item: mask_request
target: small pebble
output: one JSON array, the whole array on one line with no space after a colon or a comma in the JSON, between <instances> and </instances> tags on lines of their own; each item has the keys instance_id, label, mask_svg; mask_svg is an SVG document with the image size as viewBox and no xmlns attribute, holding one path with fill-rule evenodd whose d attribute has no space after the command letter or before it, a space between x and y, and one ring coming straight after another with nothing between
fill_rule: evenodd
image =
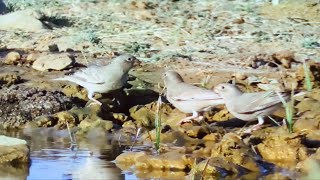
<instances>
[{"instance_id":1,"label":"small pebble","mask_svg":"<svg viewBox=\"0 0 320 180\"><path fill-rule=\"evenodd\" d=\"M244 80L248 77L244 74L242 73L236 73L235 75L236 79L240 80Z\"/></svg>"},{"instance_id":2,"label":"small pebble","mask_svg":"<svg viewBox=\"0 0 320 180\"><path fill-rule=\"evenodd\" d=\"M237 24L242 24L246 21L242 18L243 17L235 19L232 21L232 23Z\"/></svg>"},{"instance_id":3,"label":"small pebble","mask_svg":"<svg viewBox=\"0 0 320 180\"><path fill-rule=\"evenodd\" d=\"M15 51L11 51L13 52L8 53L5 58L4 63L7 64L11 65L16 64L17 64L20 59L21 59L21 55L17 52Z\"/></svg>"},{"instance_id":4,"label":"small pebble","mask_svg":"<svg viewBox=\"0 0 320 180\"><path fill-rule=\"evenodd\" d=\"M31 63L35 61L36 59L36 55L34 54L29 54L26 59L26 61Z\"/></svg>"}]
</instances>

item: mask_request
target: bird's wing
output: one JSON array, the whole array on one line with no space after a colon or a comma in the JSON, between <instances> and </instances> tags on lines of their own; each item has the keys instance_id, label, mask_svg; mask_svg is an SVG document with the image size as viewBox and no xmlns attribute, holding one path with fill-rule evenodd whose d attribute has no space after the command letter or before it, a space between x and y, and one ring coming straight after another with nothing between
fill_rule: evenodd
<instances>
[{"instance_id":1,"label":"bird's wing","mask_svg":"<svg viewBox=\"0 0 320 180\"><path fill-rule=\"evenodd\" d=\"M95 65L91 65L86 68L82 69L78 71L72 75L71 76L85 82L96 84L102 84L106 82L106 80L105 76L104 78L102 72L103 74L102 67L100 66Z\"/></svg>"},{"instance_id":2,"label":"bird's wing","mask_svg":"<svg viewBox=\"0 0 320 180\"><path fill-rule=\"evenodd\" d=\"M257 111L259 111L270 108L281 103L281 100L277 92L273 91L269 91L265 92L251 93L246 93L242 94L240 98L235 101L233 106L236 112L244 114L248 114L253 113ZM289 93L287 92L279 92L279 93L283 98L285 101L290 98L289 97Z\"/></svg>"},{"instance_id":3,"label":"bird's wing","mask_svg":"<svg viewBox=\"0 0 320 180\"><path fill-rule=\"evenodd\" d=\"M168 93L171 98L177 101L190 101L209 100L213 100L217 99L218 100L222 100L222 99L218 94L213 91L198 87L188 84L184 83L183 84L179 84L179 86L178 87L174 87L169 90L172 92Z\"/></svg>"}]
</instances>

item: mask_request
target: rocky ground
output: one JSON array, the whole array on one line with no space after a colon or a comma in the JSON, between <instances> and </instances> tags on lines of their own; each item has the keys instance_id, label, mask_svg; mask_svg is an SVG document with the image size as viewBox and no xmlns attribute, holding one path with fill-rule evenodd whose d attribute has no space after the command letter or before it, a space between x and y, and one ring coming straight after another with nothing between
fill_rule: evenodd
<instances>
[{"instance_id":1,"label":"rocky ground","mask_svg":"<svg viewBox=\"0 0 320 180\"><path fill-rule=\"evenodd\" d=\"M29 159L30 151L30 150L25 140L9 137L1 135L0 138L1 141L0 146L1 147L0 154L0 171L1 177L6 178L8 177L10 173L15 172L19 178L24 179L26 178L26 174L27 174L30 163L30 157ZM19 173L15 170L20 169Z\"/></svg>"},{"instance_id":2,"label":"rocky ground","mask_svg":"<svg viewBox=\"0 0 320 180\"><path fill-rule=\"evenodd\" d=\"M138 177L160 177L175 178L183 176L213 176L230 178L243 177L248 179L263 176L267 179L282 179L317 175L316 162L320 160L319 152L320 92L319 86L320 72L320 27L320 5L318 1L284 1L277 5L262 1L96 1L39 1L35 4L25 1L8 0L0 3L0 33L0 105L0 125L4 128L55 127L61 129L69 127L77 127L77 137L84 137L92 131L112 132L117 140L130 144L138 129L144 127L132 151L123 153L115 160L121 169L131 171L133 166ZM177 71L182 75L186 82L209 88L222 82L236 82L241 89L248 92L276 89L306 89L304 61L310 72L313 89L304 96L296 100L294 107L295 111L293 133L289 133L286 125L281 122L285 115L281 109L275 116L281 127L270 121L262 129L249 134L240 133L246 122L233 118L223 105L205 114L205 122L201 124L187 123L181 126L176 125L179 120L186 116L166 102L165 98L160 110L162 125L160 155L156 155L153 144L155 140L155 120L158 97L163 85L161 75L165 70L172 69ZM51 79L70 73L93 62L108 63L112 55L118 53L130 53L142 60L143 64L131 71L131 80L126 88L109 94L95 95L104 106L89 105L85 90L73 84L51 81Z\"/></svg>"}]
</instances>

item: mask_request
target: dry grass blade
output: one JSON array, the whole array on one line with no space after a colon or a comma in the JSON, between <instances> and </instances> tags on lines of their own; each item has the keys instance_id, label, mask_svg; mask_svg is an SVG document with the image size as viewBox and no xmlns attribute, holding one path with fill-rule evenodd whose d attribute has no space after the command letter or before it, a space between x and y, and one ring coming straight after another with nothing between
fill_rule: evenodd
<instances>
[{"instance_id":1,"label":"dry grass blade","mask_svg":"<svg viewBox=\"0 0 320 180\"><path fill-rule=\"evenodd\" d=\"M310 74L310 70L306 63L306 61L304 61L303 64L305 79L305 83L307 91L311 91L312 90L312 86Z\"/></svg>"},{"instance_id":2,"label":"dry grass blade","mask_svg":"<svg viewBox=\"0 0 320 180\"><path fill-rule=\"evenodd\" d=\"M194 162L193 164L190 173L191 171L191 177L190 178L191 180L195 180L196 170L196 160L197 160L195 157Z\"/></svg>"},{"instance_id":3,"label":"dry grass blade","mask_svg":"<svg viewBox=\"0 0 320 180\"><path fill-rule=\"evenodd\" d=\"M84 53L83 49L81 49L81 53L84 58L84 59L86 63L87 66L89 63Z\"/></svg>"},{"instance_id":4,"label":"dry grass blade","mask_svg":"<svg viewBox=\"0 0 320 180\"><path fill-rule=\"evenodd\" d=\"M270 119L276 124L280 127L281 126L275 119L270 116L267 117Z\"/></svg>"},{"instance_id":5,"label":"dry grass blade","mask_svg":"<svg viewBox=\"0 0 320 180\"><path fill-rule=\"evenodd\" d=\"M161 115L160 111L162 102L161 100L161 96L159 96L157 103L157 107L155 119L156 136L156 139L155 146L158 153L160 149L161 129Z\"/></svg>"},{"instance_id":6,"label":"dry grass blade","mask_svg":"<svg viewBox=\"0 0 320 180\"><path fill-rule=\"evenodd\" d=\"M75 138L73 137L68 123L66 119L67 131L68 129L68 131L71 143L70 149L73 150L77 147L77 144Z\"/></svg>"},{"instance_id":7,"label":"dry grass blade","mask_svg":"<svg viewBox=\"0 0 320 180\"><path fill-rule=\"evenodd\" d=\"M208 166L208 164L210 160L211 159L207 159L206 163L202 172L201 179L202 180L203 180L206 173L206 170Z\"/></svg>"},{"instance_id":8,"label":"dry grass blade","mask_svg":"<svg viewBox=\"0 0 320 180\"><path fill-rule=\"evenodd\" d=\"M136 133L136 135L132 144L130 148L130 150L131 152L135 144L140 133L142 129L142 127L138 128L138 129Z\"/></svg>"}]
</instances>

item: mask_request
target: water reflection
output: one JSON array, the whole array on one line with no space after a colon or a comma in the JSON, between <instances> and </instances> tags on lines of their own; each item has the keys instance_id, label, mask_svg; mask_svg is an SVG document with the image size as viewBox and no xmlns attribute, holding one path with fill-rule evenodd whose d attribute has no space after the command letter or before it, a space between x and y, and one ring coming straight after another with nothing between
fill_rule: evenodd
<instances>
[{"instance_id":1,"label":"water reflection","mask_svg":"<svg viewBox=\"0 0 320 180\"><path fill-rule=\"evenodd\" d=\"M18 166L15 166L7 164L2 164L4 165L0 165L0 179L3 180L3 179L14 180L26 179L29 173L29 165L27 164L22 164Z\"/></svg>"},{"instance_id":2,"label":"water reflection","mask_svg":"<svg viewBox=\"0 0 320 180\"><path fill-rule=\"evenodd\" d=\"M27 140L30 147L31 164L29 169L28 165L15 167L7 165L2 167L0 165L0 177L6 179L33 179L37 180L50 179L109 179L115 180L120 179L126 179L126 175L123 174L120 169L116 167L114 163L111 162L121 153L124 147L120 147L117 143L113 143L106 134L97 136L91 135L91 137L81 138L77 138L77 148L74 152L70 148L70 139L67 131L56 130L49 128L39 128L22 132L4 132L0 133L13 137L16 137ZM135 176L130 176L130 179L135 179Z\"/></svg>"}]
</instances>

